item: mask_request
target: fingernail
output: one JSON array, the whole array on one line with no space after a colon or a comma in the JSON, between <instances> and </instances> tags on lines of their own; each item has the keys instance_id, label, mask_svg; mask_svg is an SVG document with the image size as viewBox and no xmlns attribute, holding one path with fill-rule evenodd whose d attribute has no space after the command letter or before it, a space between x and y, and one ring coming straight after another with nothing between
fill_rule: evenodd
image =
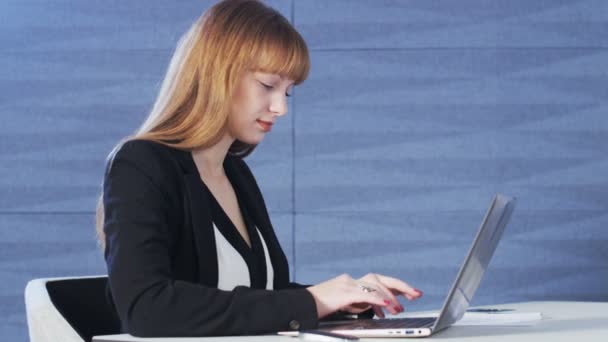
<instances>
[{"instance_id":1,"label":"fingernail","mask_svg":"<svg viewBox=\"0 0 608 342\"><path fill-rule=\"evenodd\" d=\"M414 288L414 290L422 295L423 293L421 290Z\"/></svg>"},{"instance_id":2,"label":"fingernail","mask_svg":"<svg viewBox=\"0 0 608 342\"><path fill-rule=\"evenodd\" d=\"M400 306L397 306L393 307L394 310L398 312L399 312L403 311L400 309Z\"/></svg>"},{"instance_id":3,"label":"fingernail","mask_svg":"<svg viewBox=\"0 0 608 342\"><path fill-rule=\"evenodd\" d=\"M390 303L390 301L388 300L384 300L384 303L387 305L391 304Z\"/></svg>"}]
</instances>

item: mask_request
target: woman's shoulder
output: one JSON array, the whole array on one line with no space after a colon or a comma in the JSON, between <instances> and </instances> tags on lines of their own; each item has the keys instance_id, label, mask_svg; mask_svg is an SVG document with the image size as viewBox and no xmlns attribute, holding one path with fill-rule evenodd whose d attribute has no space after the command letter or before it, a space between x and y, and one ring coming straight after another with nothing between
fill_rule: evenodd
<instances>
[{"instance_id":1,"label":"woman's shoulder","mask_svg":"<svg viewBox=\"0 0 608 342\"><path fill-rule=\"evenodd\" d=\"M116 162L125 162L146 171L164 173L169 172L173 169L178 170L180 166L179 160L185 152L159 142L149 140L137 139L129 139L118 144L108 156L107 165L108 172Z\"/></svg>"},{"instance_id":2,"label":"woman's shoulder","mask_svg":"<svg viewBox=\"0 0 608 342\"><path fill-rule=\"evenodd\" d=\"M137 139L128 139L120 143L115 147L110 156L114 159L120 158L123 159L140 159L166 157L168 154L170 147L159 142L149 140Z\"/></svg>"},{"instance_id":3,"label":"woman's shoulder","mask_svg":"<svg viewBox=\"0 0 608 342\"><path fill-rule=\"evenodd\" d=\"M185 158L186 151L175 148L163 143L151 140L137 139L131 139L120 142L110 154L108 159L123 159L131 161L152 162L156 163L161 161L165 162L171 160L176 162Z\"/></svg>"}]
</instances>

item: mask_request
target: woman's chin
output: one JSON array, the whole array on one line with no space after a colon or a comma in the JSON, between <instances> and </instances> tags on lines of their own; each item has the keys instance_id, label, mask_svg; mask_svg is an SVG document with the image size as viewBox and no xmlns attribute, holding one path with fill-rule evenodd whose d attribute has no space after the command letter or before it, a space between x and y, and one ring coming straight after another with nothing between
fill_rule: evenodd
<instances>
[{"instance_id":1,"label":"woman's chin","mask_svg":"<svg viewBox=\"0 0 608 342\"><path fill-rule=\"evenodd\" d=\"M244 143L251 145L256 145L260 143L261 143L265 136L264 132L260 134L256 134L255 136L251 136L243 137L238 138L238 140Z\"/></svg>"}]
</instances>

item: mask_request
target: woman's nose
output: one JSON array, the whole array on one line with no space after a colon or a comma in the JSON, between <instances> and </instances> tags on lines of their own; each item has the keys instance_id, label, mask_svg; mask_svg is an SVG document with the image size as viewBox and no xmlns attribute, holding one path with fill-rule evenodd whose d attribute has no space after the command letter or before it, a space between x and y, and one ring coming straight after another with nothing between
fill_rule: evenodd
<instances>
[{"instance_id":1,"label":"woman's nose","mask_svg":"<svg viewBox=\"0 0 608 342\"><path fill-rule=\"evenodd\" d=\"M283 95L276 95L278 96L273 96L272 103L271 101L270 111L278 116L282 116L286 114L288 110L287 96Z\"/></svg>"}]
</instances>

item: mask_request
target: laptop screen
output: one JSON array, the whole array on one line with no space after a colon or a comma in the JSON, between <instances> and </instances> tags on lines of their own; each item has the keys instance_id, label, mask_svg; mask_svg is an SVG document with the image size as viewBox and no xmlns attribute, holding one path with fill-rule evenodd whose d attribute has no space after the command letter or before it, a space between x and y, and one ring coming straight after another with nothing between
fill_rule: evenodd
<instances>
[{"instance_id":1,"label":"laptop screen","mask_svg":"<svg viewBox=\"0 0 608 342\"><path fill-rule=\"evenodd\" d=\"M516 200L510 197L497 193L488 209L470 249L443 306L440 314L433 328L434 331L438 331L451 325L460 319L466 311L477 289L512 213Z\"/></svg>"}]
</instances>

